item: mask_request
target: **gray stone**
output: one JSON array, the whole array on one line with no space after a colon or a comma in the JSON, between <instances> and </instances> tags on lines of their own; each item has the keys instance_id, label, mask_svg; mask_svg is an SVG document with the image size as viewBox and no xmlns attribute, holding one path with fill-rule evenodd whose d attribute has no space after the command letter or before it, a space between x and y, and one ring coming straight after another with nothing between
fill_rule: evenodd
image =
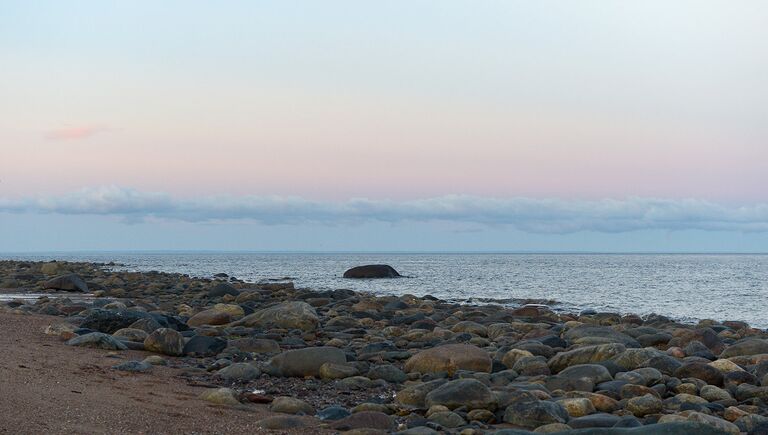
<instances>
[{"instance_id":1,"label":"gray stone","mask_svg":"<svg viewBox=\"0 0 768 435\"><path fill-rule=\"evenodd\" d=\"M470 410L477 409L485 409L494 410L497 405L495 396L491 390L485 385L479 381L474 379L460 379L448 382L438 387L427 394L425 400L426 406L442 405L452 410L461 407L465 407Z\"/></svg>"},{"instance_id":2,"label":"gray stone","mask_svg":"<svg viewBox=\"0 0 768 435\"><path fill-rule=\"evenodd\" d=\"M67 274L55 277L43 283L43 288L48 289L71 291L88 292L89 289L85 281L77 274Z\"/></svg>"},{"instance_id":3,"label":"gray stone","mask_svg":"<svg viewBox=\"0 0 768 435\"><path fill-rule=\"evenodd\" d=\"M344 364L346 361L346 354L340 349L332 347L311 347L309 348L299 349L286 351L277 355L270 360L269 364L274 370L274 374L286 377L302 377L309 376L320 377L320 368L323 364L328 363Z\"/></svg>"},{"instance_id":4,"label":"gray stone","mask_svg":"<svg viewBox=\"0 0 768 435\"><path fill-rule=\"evenodd\" d=\"M185 343L183 337L178 331L168 328L161 328L152 332L144 341L144 347L147 351L159 353L172 356L182 356Z\"/></svg>"},{"instance_id":5,"label":"gray stone","mask_svg":"<svg viewBox=\"0 0 768 435\"><path fill-rule=\"evenodd\" d=\"M247 363L234 363L219 370L216 374L217 377L231 381L250 381L258 378L261 374L260 370L251 364Z\"/></svg>"},{"instance_id":6,"label":"gray stone","mask_svg":"<svg viewBox=\"0 0 768 435\"><path fill-rule=\"evenodd\" d=\"M317 328L319 321L317 314L314 308L305 302L285 302L274 306L259 310L231 324L234 326L243 326L265 328L299 329L306 331L313 331Z\"/></svg>"},{"instance_id":7,"label":"gray stone","mask_svg":"<svg viewBox=\"0 0 768 435\"><path fill-rule=\"evenodd\" d=\"M270 405L270 411L275 412L293 414L313 415L315 412L314 408L305 401L291 397L281 396L274 399Z\"/></svg>"},{"instance_id":8,"label":"gray stone","mask_svg":"<svg viewBox=\"0 0 768 435\"><path fill-rule=\"evenodd\" d=\"M67 345L73 346L94 348L108 350L127 350L126 345L110 335L99 332L94 332L72 338L67 343Z\"/></svg>"}]
</instances>

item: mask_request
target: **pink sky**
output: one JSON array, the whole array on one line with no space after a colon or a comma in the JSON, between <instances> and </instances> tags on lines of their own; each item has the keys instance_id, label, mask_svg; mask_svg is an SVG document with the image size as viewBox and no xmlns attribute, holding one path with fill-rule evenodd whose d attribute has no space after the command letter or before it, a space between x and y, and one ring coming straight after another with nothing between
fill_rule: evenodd
<instances>
[{"instance_id":1,"label":"pink sky","mask_svg":"<svg viewBox=\"0 0 768 435\"><path fill-rule=\"evenodd\" d=\"M398 9L357 5L343 13L315 5L308 16L276 5L215 21L205 8L173 8L179 27L169 27L163 19L121 7L29 9L20 2L7 22L1 21L0 50L6 59L0 73L0 114L0 196L44 195L95 186L112 185L191 196L217 193L295 195L311 198L345 199L353 197L404 199L459 194L600 199L639 196L705 199L728 202L768 202L768 113L766 9L758 1L726 6L659 2L563 5L557 14L537 2L512 6L502 2L478 9L451 2L437 16L430 8L414 10L415 17L404 18ZM137 34L130 19L142 19L146 29Z\"/></svg>"}]
</instances>

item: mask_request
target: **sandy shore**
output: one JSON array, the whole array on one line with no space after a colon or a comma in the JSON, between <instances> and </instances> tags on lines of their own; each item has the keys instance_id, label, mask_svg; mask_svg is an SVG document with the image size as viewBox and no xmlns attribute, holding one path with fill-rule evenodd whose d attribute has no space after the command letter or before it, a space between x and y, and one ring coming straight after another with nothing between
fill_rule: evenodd
<instances>
[{"instance_id":1,"label":"sandy shore","mask_svg":"<svg viewBox=\"0 0 768 435\"><path fill-rule=\"evenodd\" d=\"M124 351L117 353L96 349L69 347L56 337L42 334L49 324L59 322L61 318L41 315L19 315L0 313L0 348L3 352L0 361L0 434L199 434L252 433L260 431L254 424L260 419L273 414L266 409L266 405L251 404L238 407L219 407L197 399L203 387L193 385L177 376L182 370L166 367L156 367L150 374L135 374L119 372L109 368L115 364L132 359L142 359L151 353L140 351Z\"/></svg>"}]
</instances>

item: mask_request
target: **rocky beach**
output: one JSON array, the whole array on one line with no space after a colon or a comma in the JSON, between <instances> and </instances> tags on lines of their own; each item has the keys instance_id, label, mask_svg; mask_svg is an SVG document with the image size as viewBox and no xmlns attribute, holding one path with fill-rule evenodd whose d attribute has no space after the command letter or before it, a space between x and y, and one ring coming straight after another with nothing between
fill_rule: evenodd
<instances>
[{"instance_id":1,"label":"rocky beach","mask_svg":"<svg viewBox=\"0 0 768 435\"><path fill-rule=\"evenodd\" d=\"M661 315L642 316L585 310L579 313L553 312L547 305L465 305L428 296L383 296L342 289L321 291L296 287L287 279L249 283L223 274L207 279L172 273L119 271L104 263L1 261L0 270L0 319L3 353L0 364L0 433L241 433L267 431L286 433L518 434L531 433L595 434L768 434L768 333L739 321L702 320L696 324L681 323ZM400 279L393 268L347 270L348 279Z\"/></svg>"}]
</instances>

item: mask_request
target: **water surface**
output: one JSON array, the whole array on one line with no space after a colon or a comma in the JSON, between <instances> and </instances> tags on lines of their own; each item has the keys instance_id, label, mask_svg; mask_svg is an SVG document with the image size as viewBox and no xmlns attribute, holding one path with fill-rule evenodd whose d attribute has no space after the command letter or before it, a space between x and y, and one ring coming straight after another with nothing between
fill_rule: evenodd
<instances>
[{"instance_id":1,"label":"water surface","mask_svg":"<svg viewBox=\"0 0 768 435\"><path fill-rule=\"evenodd\" d=\"M296 285L320 290L346 288L383 294L433 295L440 298L466 301L484 299L514 300L532 298L558 301L556 308L577 310L585 308L642 314L657 313L688 321L705 318L720 320L744 320L757 327L768 328L768 318L762 308L768 296L768 255L652 254L342 254L168 253L105 253L101 254L62 254L6 255L0 257L33 260L60 259L74 261L114 262L124 264L127 270L176 272L205 277L221 272L249 281L289 277L295 280ZM387 263L409 278L380 280L348 280L341 277L345 270L353 266L371 263Z\"/></svg>"}]
</instances>

